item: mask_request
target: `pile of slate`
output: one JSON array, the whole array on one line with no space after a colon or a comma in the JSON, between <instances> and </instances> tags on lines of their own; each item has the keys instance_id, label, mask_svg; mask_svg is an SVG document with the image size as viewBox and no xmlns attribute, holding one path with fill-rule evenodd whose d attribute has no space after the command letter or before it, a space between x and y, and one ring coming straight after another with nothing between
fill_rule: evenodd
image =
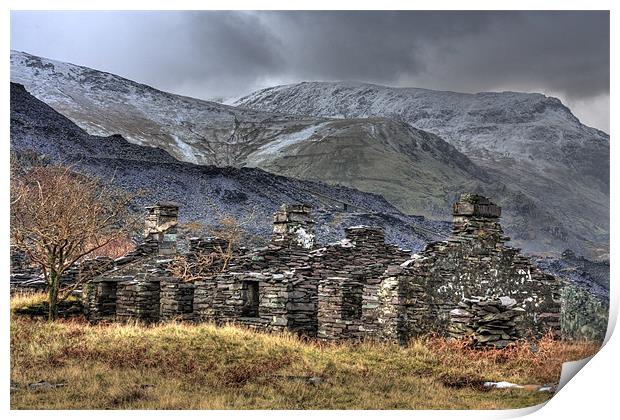
<instances>
[{"instance_id":1,"label":"pile of slate","mask_svg":"<svg viewBox=\"0 0 620 420\"><path fill-rule=\"evenodd\" d=\"M516 320L524 310L515 306L517 301L509 297L504 296L498 298L476 297L464 299L459 303L459 307L450 311L450 325L448 332L450 337L458 339L471 339L475 348L488 347L503 348L513 343L521 338L521 334L517 326Z\"/></svg>"},{"instance_id":2,"label":"pile of slate","mask_svg":"<svg viewBox=\"0 0 620 420\"><path fill-rule=\"evenodd\" d=\"M380 247L385 245L385 235L383 229L379 228L360 225L346 228L345 229L346 238L357 246L360 247L375 248Z\"/></svg>"}]
</instances>

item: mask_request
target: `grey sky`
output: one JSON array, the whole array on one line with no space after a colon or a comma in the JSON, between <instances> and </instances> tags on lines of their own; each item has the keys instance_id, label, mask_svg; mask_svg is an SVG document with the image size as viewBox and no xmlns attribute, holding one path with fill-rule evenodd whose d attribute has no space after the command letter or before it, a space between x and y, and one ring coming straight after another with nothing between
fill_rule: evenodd
<instances>
[{"instance_id":1,"label":"grey sky","mask_svg":"<svg viewBox=\"0 0 620 420\"><path fill-rule=\"evenodd\" d=\"M205 99L238 96L266 86L312 80L354 80L396 86L410 86L467 92L512 90L540 92L559 97L583 122L609 132L609 14L605 12L218 12L94 12L24 12L11 14L11 48L111 72L164 90Z\"/></svg>"}]
</instances>

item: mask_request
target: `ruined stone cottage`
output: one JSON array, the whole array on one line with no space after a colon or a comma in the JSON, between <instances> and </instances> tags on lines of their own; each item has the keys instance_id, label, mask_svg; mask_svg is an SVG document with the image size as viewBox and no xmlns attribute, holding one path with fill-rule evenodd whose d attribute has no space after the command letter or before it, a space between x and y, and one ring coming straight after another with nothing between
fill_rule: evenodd
<instances>
[{"instance_id":1,"label":"ruined stone cottage","mask_svg":"<svg viewBox=\"0 0 620 420\"><path fill-rule=\"evenodd\" d=\"M452 236L446 241L429 244L423 252L412 256L410 252L386 243L381 229L364 226L346 228L345 239L322 247L314 243L314 223L309 206L284 204L274 216L273 236L267 247L241 251L232 258L224 271L186 281L171 276L169 266L176 253L176 223L179 207L171 202L149 207L144 242L133 252L116 260L112 269L94 278L84 289L87 316L92 322L137 320L152 322L176 319L195 322L236 323L267 331L288 330L307 336L330 340L368 338L404 342L413 337L432 332L456 337L473 336L478 343L502 346L521 337L539 337L549 331L559 333L559 292L561 284L557 279L540 271L515 249L508 246L499 223L501 209L483 197L466 194L453 206L454 226ZM187 259L207 254L226 245L221 238L191 238Z\"/></svg>"}]
</instances>

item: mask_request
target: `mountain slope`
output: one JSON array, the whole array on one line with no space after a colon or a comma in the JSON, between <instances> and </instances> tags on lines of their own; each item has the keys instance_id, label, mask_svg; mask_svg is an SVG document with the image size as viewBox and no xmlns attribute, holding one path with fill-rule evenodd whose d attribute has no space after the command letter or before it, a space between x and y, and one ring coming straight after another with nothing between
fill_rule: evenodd
<instances>
[{"instance_id":1,"label":"mountain slope","mask_svg":"<svg viewBox=\"0 0 620 420\"><path fill-rule=\"evenodd\" d=\"M360 83L343 83L312 82L270 88L258 91L236 101L234 105L256 110L322 117L347 118L390 117L440 136L462 152L494 179L521 192L539 208L563 221L595 254L608 252L609 236L609 136L601 131L585 126L557 99L542 95L510 92L468 94L412 88L392 88ZM523 207L518 213L527 215L530 211Z\"/></svg>"},{"instance_id":2,"label":"mountain slope","mask_svg":"<svg viewBox=\"0 0 620 420\"><path fill-rule=\"evenodd\" d=\"M504 227L517 245L535 253L560 252L569 246L581 254L591 255L593 230L575 233L564 214L552 206L510 179L503 183L494 168L479 166L441 138L393 118L382 117L338 119L322 117L293 116L238 108L170 94L108 73L17 52L11 52L11 79L25 84L28 90L91 134L110 135L118 133L131 142L141 145L161 148L177 159L193 163L240 167L256 167L285 176L349 186L368 192L380 194L405 213L420 215L441 220L449 220L451 204L462 191L472 191L488 195L504 207ZM566 207L558 200L560 210Z\"/></svg>"},{"instance_id":3,"label":"mountain slope","mask_svg":"<svg viewBox=\"0 0 620 420\"><path fill-rule=\"evenodd\" d=\"M321 242L341 239L344 226L370 224L384 227L389 241L418 251L427 241L444 238L448 234L449 224L404 215L379 196L343 187L334 187L315 182L297 180L271 174L258 169L244 168L219 168L212 166L201 166L178 161L161 149L131 144L118 135L104 138L89 135L69 120L29 94L21 85L11 83L11 152L20 154L35 153L53 160L70 163L80 170L107 179L113 178L115 184L129 191L147 190L147 195L136 202L138 207L160 201L175 201L181 204L181 221L201 221L207 226L213 224L218 213L243 217L254 210L256 217L247 228L252 234L267 238L271 232L272 215L282 203L304 202L313 206L317 222L317 237Z\"/></svg>"},{"instance_id":4,"label":"mountain slope","mask_svg":"<svg viewBox=\"0 0 620 420\"><path fill-rule=\"evenodd\" d=\"M131 142L164 149L177 159L192 163L241 167L245 166L262 168L283 175L356 187L369 192L380 193L405 212L446 219L449 215L449 206L463 185L488 184L489 177L462 154L439 138L389 119L352 120L344 124L340 120L309 117L295 117L240 109L215 103L169 94L111 74L18 52L11 52L11 79L26 86L33 95L73 121L90 134L108 136L118 133ZM372 158L383 174L378 186L373 183L378 174L363 170L364 166ZM335 149L345 152L349 158L342 167L342 160L330 154ZM302 163L297 152L300 147L306 149L308 161ZM394 171L389 162L398 158L400 167ZM388 184L400 184L406 188L383 189ZM401 178L401 168L406 170Z\"/></svg>"},{"instance_id":5,"label":"mountain slope","mask_svg":"<svg viewBox=\"0 0 620 420\"><path fill-rule=\"evenodd\" d=\"M36 97L69 118L89 134L104 136L119 134L132 143L164 148L175 158L193 163L238 166L247 148L267 141L275 135L298 130L321 121L311 117L308 122L296 117L279 119L272 114L252 111L241 111L229 106L166 93L115 75L83 67L13 51L11 55L11 81L22 84ZM238 135L242 129L245 136Z\"/></svg>"}]
</instances>

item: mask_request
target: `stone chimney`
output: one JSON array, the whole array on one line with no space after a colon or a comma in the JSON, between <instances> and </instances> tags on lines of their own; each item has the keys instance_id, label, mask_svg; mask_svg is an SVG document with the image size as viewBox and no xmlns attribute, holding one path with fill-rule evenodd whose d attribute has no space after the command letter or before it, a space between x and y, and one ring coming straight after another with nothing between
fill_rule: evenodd
<instances>
[{"instance_id":1,"label":"stone chimney","mask_svg":"<svg viewBox=\"0 0 620 420\"><path fill-rule=\"evenodd\" d=\"M303 204L285 204L274 214L272 243L273 242L279 245L294 246L305 248L313 248L315 239L315 223L311 215L311 206Z\"/></svg>"},{"instance_id":2,"label":"stone chimney","mask_svg":"<svg viewBox=\"0 0 620 420\"><path fill-rule=\"evenodd\" d=\"M453 235L459 239L478 240L492 246L496 243L510 240L505 236L499 223L499 219L501 215L501 208L484 197L476 194L465 193L460 196L459 201L453 204Z\"/></svg>"},{"instance_id":3,"label":"stone chimney","mask_svg":"<svg viewBox=\"0 0 620 420\"><path fill-rule=\"evenodd\" d=\"M177 237L177 227L179 207L176 203L157 203L157 205L146 207L148 214L145 223L145 242L153 242L157 244L158 252L159 255L174 255L177 251L176 247Z\"/></svg>"}]
</instances>

